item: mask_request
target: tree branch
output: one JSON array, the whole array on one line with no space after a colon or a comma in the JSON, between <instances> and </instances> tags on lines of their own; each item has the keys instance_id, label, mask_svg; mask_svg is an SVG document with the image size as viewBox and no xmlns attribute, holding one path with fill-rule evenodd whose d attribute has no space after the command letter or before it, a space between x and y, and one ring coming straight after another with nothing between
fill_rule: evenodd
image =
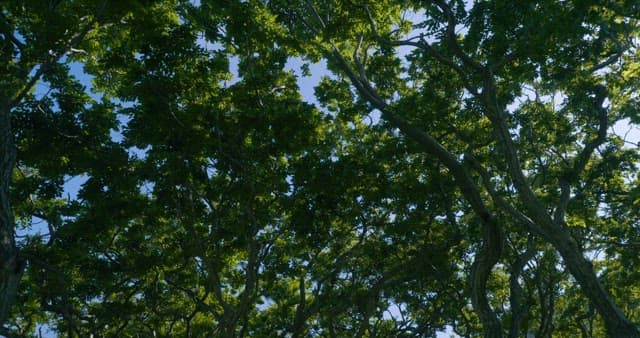
<instances>
[{"instance_id":1,"label":"tree branch","mask_svg":"<svg viewBox=\"0 0 640 338\"><path fill-rule=\"evenodd\" d=\"M326 29L326 25L313 4L308 0L305 1L305 2L312 12L314 16L314 17L318 22L320 25L322 29Z\"/></svg>"},{"instance_id":2,"label":"tree branch","mask_svg":"<svg viewBox=\"0 0 640 338\"><path fill-rule=\"evenodd\" d=\"M393 112L393 111L362 76L356 74L335 46L331 54L361 94L375 107L381 111L383 118L398 128L406 135L422 146L425 152L436 156L450 171L457 183L463 194L480 220L482 227L483 245L477 253L472 266L470 282L472 291L472 303L483 324L484 335L488 337L501 337L501 323L497 316L490 306L486 295L486 284L492 269L499 259L501 255L503 243L503 234L497 220L485 204L478 188L474 182L467 168L459 162L457 158L430 135L410 123Z\"/></svg>"},{"instance_id":3,"label":"tree branch","mask_svg":"<svg viewBox=\"0 0 640 338\"><path fill-rule=\"evenodd\" d=\"M391 40L388 38L382 36L378 33L377 26L367 5L355 5L364 8L374 38L384 44L392 46L411 46L425 51L440 62L448 66L456 72L460 77L462 79L466 89L473 94L477 94L477 89L471 86L466 74L461 67L452 60L446 57L442 54L424 39L424 35L422 34L403 40ZM458 48L458 53L464 55L458 44L454 34L454 43ZM419 39L419 41L414 41L412 40ZM452 16L450 20L453 20ZM471 62L471 59L467 57Z\"/></svg>"},{"instance_id":4,"label":"tree branch","mask_svg":"<svg viewBox=\"0 0 640 338\"><path fill-rule=\"evenodd\" d=\"M517 210L514 206L507 202L499 195L495 186L491 180L491 176L489 173L472 154L465 154L465 158L479 174L489 194L496 205L505 211L520 223L524 225L529 230L539 235L544 235L544 231L534 221L521 211Z\"/></svg>"},{"instance_id":5,"label":"tree branch","mask_svg":"<svg viewBox=\"0 0 640 338\"><path fill-rule=\"evenodd\" d=\"M444 12L447 17L447 28L448 44L452 47L455 54L458 57L463 61L463 63L469 66L477 71L483 71L484 66L467 55L462 49L459 43L455 32L455 28L456 24L454 15L451 10L450 6L441 0L437 0L433 2Z\"/></svg>"},{"instance_id":6,"label":"tree branch","mask_svg":"<svg viewBox=\"0 0 640 338\"><path fill-rule=\"evenodd\" d=\"M571 185L577 180L579 176L584 170L588 162L596 149L606 141L607 135L607 130L609 125L608 120L608 114L607 109L602 106L607 94L606 88L601 85L597 85L593 107L597 111L598 117L598 128L596 138L588 142L576 157L570 172L560 178L561 195L554 214L554 221L560 224L564 222L565 212L571 197Z\"/></svg>"},{"instance_id":7,"label":"tree branch","mask_svg":"<svg viewBox=\"0 0 640 338\"><path fill-rule=\"evenodd\" d=\"M484 88L479 98L486 111L486 115L492 123L495 133L497 142L501 149L506 161L509 174L521 200L525 208L528 210L533 221L540 224L545 232L554 231L555 226L546 209L539 200L532 190L523 172L519 156L509 130L505 122L505 112L500 108L496 98L496 88L495 79L490 70L484 69L483 73L484 81Z\"/></svg>"},{"instance_id":8,"label":"tree branch","mask_svg":"<svg viewBox=\"0 0 640 338\"><path fill-rule=\"evenodd\" d=\"M608 28L604 25L600 25L601 31L612 40L616 47L614 52L610 54L607 59L589 68L587 71L591 73L604 68L616 62L621 58L625 51L632 47L630 43L622 44Z\"/></svg>"},{"instance_id":9,"label":"tree branch","mask_svg":"<svg viewBox=\"0 0 640 338\"><path fill-rule=\"evenodd\" d=\"M73 35L66 46L62 51L52 52L48 59L44 63L40 64L34 74L18 93L18 94L11 98L8 105L8 109L11 110L21 102L27 94L40 79L44 74L47 71L65 55L75 49L72 47L82 42L84 38L92 29L92 25L94 20L86 25L81 31Z\"/></svg>"},{"instance_id":10,"label":"tree branch","mask_svg":"<svg viewBox=\"0 0 640 338\"><path fill-rule=\"evenodd\" d=\"M518 280L520 277L527 262L533 258L536 253L536 250L533 241L533 236L529 235L527 239L526 250L521 255L517 255L511 266L511 273L509 277L510 293L509 299L512 310L512 316L511 325L509 331L509 337L514 338L521 337L520 331L521 321L528 311L529 307L523 304L523 289Z\"/></svg>"},{"instance_id":11,"label":"tree branch","mask_svg":"<svg viewBox=\"0 0 640 338\"><path fill-rule=\"evenodd\" d=\"M9 22L4 14L5 13L0 12L0 24L2 24L2 26L1 30L3 35L12 42L21 53L23 52L25 47L26 47L25 44L18 40L14 34L14 29L13 25Z\"/></svg>"}]
</instances>

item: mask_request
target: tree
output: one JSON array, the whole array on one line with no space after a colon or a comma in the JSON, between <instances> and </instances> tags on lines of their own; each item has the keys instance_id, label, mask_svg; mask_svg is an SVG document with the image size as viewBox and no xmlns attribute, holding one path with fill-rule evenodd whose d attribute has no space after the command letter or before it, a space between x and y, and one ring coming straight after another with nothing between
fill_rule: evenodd
<instances>
[{"instance_id":1,"label":"tree","mask_svg":"<svg viewBox=\"0 0 640 338\"><path fill-rule=\"evenodd\" d=\"M77 49L80 44L105 18L104 3L90 5L82 3L66 4L51 2L46 6L40 4L15 2L3 4L0 19L3 76L0 101L0 143L1 151L0 224L0 237L2 242L0 254L0 322L7 322L27 259L20 251L15 239L15 214L12 208L12 199L11 184L15 177L16 166L33 159L21 154L25 147L20 147L22 133L27 131L16 124L15 119L28 107L34 110L30 117L32 123L40 122L38 126L30 126L43 138L60 138L51 127L65 127L48 125L46 120L51 100L47 97L37 103L33 95L34 86L41 80L49 82L60 107L61 115L72 112L62 112L86 104L86 94L65 73L66 67L59 61L72 58L72 54L83 51ZM59 164L50 163L32 169L45 171L41 177L35 171L28 174L32 178L33 188L50 189L39 196L58 195L55 184L66 174L72 174L72 170L55 172ZM54 161L64 156L57 148L50 160ZM103 131L89 124L87 131L98 134ZM51 208L51 204L38 206ZM34 141L25 137L24 142ZM40 208L33 212L42 212ZM53 227L56 222L49 222Z\"/></svg>"},{"instance_id":2,"label":"tree","mask_svg":"<svg viewBox=\"0 0 640 338\"><path fill-rule=\"evenodd\" d=\"M637 123L637 5L624 3L554 2L520 3L447 1L225 1L146 1L129 6L100 2L7 3L2 8L3 65L9 74L3 86L1 225L3 275L0 291L0 316L7 334L33 336L42 323L70 336L434 336L448 325L461 336L590 336L637 337L638 333L637 260L637 146L616 133L623 122L632 127ZM297 82L321 61L327 66L311 103L302 98ZM69 71L71 61L92 77L92 93ZM84 176L77 197L64 196L65 181ZM47 225L45 234L32 231L38 220ZM16 240L16 229L33 229ZM33 91L39 83L48 87L46 92Z\"/></svg>"},{"instance_id":3,"label":"tree","mask_svg":"<svg viewBox=\"0 0 640 338\"><path fill-rule=\"evenodd\" d=\"M353 3L326 7L307 2L309 20L289 25L291 35L302 32L316 37L316 47L335 64L335 69L344 73L370 108L380 110L382 117L446 166L483 227L483 243L475 258L470 277L471 297L474 309L482 323L485 336L502 336L500 320L489 304L486 287L492 267L500 260L505 226L497 213L510 216L519 228L540 237L553 246L593 307L599 313L610 336L637 336L638 332L616 305L600 282L581 245L582 239L572 235L571 227L580 213L583 217L587 204L575 211L568 209L583 198L574 196L590 185L580 178L591 170L587 167L594 162L610 160L604 156L623 157L618 140L609 141L607 134L609 127L625 116L627 105L635 106L635 99L627 94L635 89L621 89L620 81L635 82L626 76L634 66L624 61L634 58L632 6L619 5L607 7L595 5L543 3L522 6L476 3L468 10L466 3L435 1L425 6L415 4L411 11L425 11L424 20L406 23L399 15L389 17L390 13L407 13L403 7ZM458 151L436 137L430 126L412 121L417 112L407 107L425 106L426 114L440 114L443 109L422 98L429 92L453 92L457 95L446 97L458 104L447 126L438 131L456 136L463 149ZM539 142L538 130L531 125L536 120L530 106L545 105L540 95L561 94L565 99L549 128L560 135L553 144ZM405 71L429 79L432 68L444 67L454 81L442 81L442 76L432 77L428 87L413 76L404 77L402 63L391 48L395 46L413 46ZM533 86L536 97L517 106L516 98L522 97L524 84ZM589 220L593 223L603 211L596 196ZM551 19L549 24L534 28L533 12ZM467 31L465 35L456 32L460 25ZM469 118L482 122L471 127ZM543 110L555 115L554 109L537 107ZM538 176L543 176L543 182L534 182ZM410 88L401 86L403 82L410 82ZM339 15L350 14L350 21ZM593 155L597 149L602 158Z\"/></svg>"}]
</instances>

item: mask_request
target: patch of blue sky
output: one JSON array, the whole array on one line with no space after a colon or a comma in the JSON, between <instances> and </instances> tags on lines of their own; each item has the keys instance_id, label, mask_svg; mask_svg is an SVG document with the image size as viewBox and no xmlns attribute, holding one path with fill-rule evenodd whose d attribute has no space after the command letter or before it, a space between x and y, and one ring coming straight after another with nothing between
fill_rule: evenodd
<instances>
[{"instance_id":1,"label":"patch of blue sky","mask_svg":"<svg viewBox=\"0 0 640 338\"><path fill-rule=\"evenodd\" d=\"M63 187L64 193L63 197L70 201L78 200L78 194L82 186L89 178L89 176L84 174L80 175L73 176L65 175L64 183Z\"/></svg>"},{"instance_id":2,"label":"patch of blue sky","mask_svg":"<svg viewBox=\"0 0 640 338\"><path fill-rule=\"evenodd\" d=\"M311 103L317 103L314 93L314 89L319 83L323 76L327 76L328 74L326 61L323 60L317 63L309 63L298 57L293 57L288 59L285 65L286 69L293 72L296 75L299 89L304 101ZM307 76L304 71L304 67L308 67L309 72Z\"/></svg>"}]
</instances>

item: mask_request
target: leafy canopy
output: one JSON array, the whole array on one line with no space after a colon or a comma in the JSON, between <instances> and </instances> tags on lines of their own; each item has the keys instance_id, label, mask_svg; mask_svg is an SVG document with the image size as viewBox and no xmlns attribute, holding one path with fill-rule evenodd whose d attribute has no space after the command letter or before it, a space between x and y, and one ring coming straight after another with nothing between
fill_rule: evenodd
<instances>
[{"instance_id":1,"label":"leafy canopy","mask_svg":"<svg viewBox=\"0 0 640 338\"><path fill-rule=\"evenodd\" d=\"M17 148L15 163L11 159L10 205L15 222L4 221L1 235L15 242L13 256L25 258L16 299L3 330L16 336L35 336L43 325L68 336L284 336L431 337L448 328L461 336L638 336L640 293L637 249L640 242L637 138L639 69L637 5L632 2L564 1L513 2L495 1L173 1L123 3L99 1L4 2L0 18L2 116L9 116L13 140L1 138L3 149ZM299 83L318 78L313 97L303 97ZM11 298L2 286L0 297Z\"/></svg>"}]
</instances>

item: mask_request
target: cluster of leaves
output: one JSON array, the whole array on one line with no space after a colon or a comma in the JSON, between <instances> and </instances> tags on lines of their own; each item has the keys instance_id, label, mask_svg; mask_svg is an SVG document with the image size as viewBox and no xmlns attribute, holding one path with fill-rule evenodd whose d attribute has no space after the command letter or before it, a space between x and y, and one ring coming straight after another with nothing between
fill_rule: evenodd
<instances>
[{"instance_id":1,"label":"cluster of leaves","mask_svg":"<svg viewBox=\"0 0 640 338\"><path fill-rule=\"evenodd\" d=\"M285 336L430 337L448 328L465 337L485 335L600 336L624 329L612 326L617 317L640 323L637 249L639 242L637 169L638 147L614 132L621 121L633 126L638 120L637 6L622 1L603 4L586 2L414 1L163 1L126 4L87 1L13 2L1 5L0 56L7 75L0 88L8 92L17 159L10 190L21 255L27 262L13 311L3 329L16 336L35 336L43 325L68 336L107 336ZM311 65L323 58L327 68L312 97L303 98L298 84ZM619 317L603 315L610 296ZM78 76L92 77L89 89Z\"/></svg>"}]
</instances>

